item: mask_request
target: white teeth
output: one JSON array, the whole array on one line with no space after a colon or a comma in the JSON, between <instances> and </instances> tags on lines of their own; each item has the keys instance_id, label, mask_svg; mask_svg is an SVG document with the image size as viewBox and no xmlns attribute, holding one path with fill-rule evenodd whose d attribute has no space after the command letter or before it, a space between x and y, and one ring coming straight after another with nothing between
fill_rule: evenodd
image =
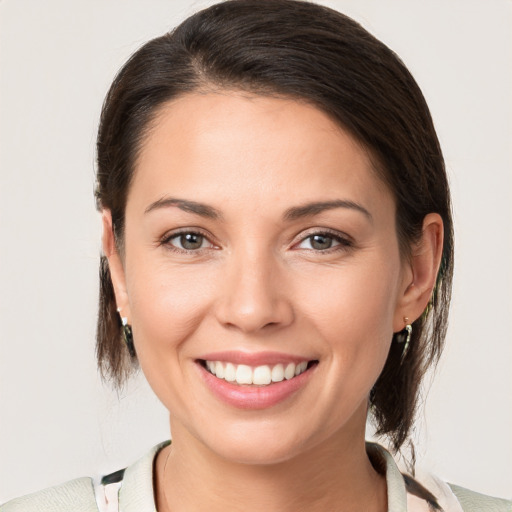
<instances>
[{"instance_id":1,"label":"white teeth","mask_svg":"<svg viewBox=\"0 0 512 512\"><path fill-rule=\"evenodd\" d=\"M295 373L296 376L302 373L306 370L307 366L307 362L302 362L296 366Z\"/></svg>"},{"instance_id":2,"label":"white teeth","mask_svg":"<svg viewBox=\"0 0 512 512\"><path fill-rule=\"evenodd\" d=\"M253 383L252 378L252 372L253 374L251 367L246 365L238 365L236 369L236 382L239 384L251 384Z\"/></svg>"},{"instance_id":3,"label":"white teeth","mask_svg":"<svg viewBox=\"0 0 512 512\"><path fill-rule=\"evenodd\" d=\"M294 363L289 363L286 367L284 371L284 375L285 379L289 380L295 376L295 372L296 366Z\"/></svg>"},{"instance_id":4,"label":"white teeth","mask_svg":"<svg viewBox=\"0 0 512 512\"><path fill-rule=\"evenodd\" d=\"M234 382L236 379L236 370L235 366L231 363L227 363L226 366L224 379L229 382Z\"/></svg>"},{"instance_id":5,"label":"white teeth","mask_svg":"<svg viewBox=\"0 0 512 512\"><path fill-rule=\"evenodd\" d=\"M284 380L284 368L282 364L278 364L272 368L271 374L271 378L272 382L280 382Z\"/></svg>"},{"instance_id":6,"label":"white teeth","mask_svg":"<svg viewBox=\"0 0 512 512\"><path fill-rule=\"evenodd\" d=\"M271 376L271 371L270 367L265 365L266 366L259 366L255 368L253 372L252 383L256 385L268 385L272 381Z\"/></svg>"},{"instance_id":7,"label":"white teeth","mask_svg":"<svg viewBox=\"0 0 512 512\"><path fill-rule=\"evenodd\" d=\"M219 361L206 361L206 368L214 375L229 382L235 382L240 385L252 385L265 386L275 382L280 382L284 380L289 380L297 376L306 371L308 364L306 360L298 364L292 363L288 363L286 366L282 364L278 364L274 366L262 365L254 368L247 365L236 365L232 363L226 363Z\"/></svg>"},{"instance_id":8,"label":"white teeth","mask_svg":"<svg viewBox=\"0 0 512 512\"><path fill-rule=\"evenodd\" d=\"M215 372L216 376L220 378L224 378L225 374L225 371L224 366L221 362L217 361L215 364Z\"/></svg>"}]
</instances>

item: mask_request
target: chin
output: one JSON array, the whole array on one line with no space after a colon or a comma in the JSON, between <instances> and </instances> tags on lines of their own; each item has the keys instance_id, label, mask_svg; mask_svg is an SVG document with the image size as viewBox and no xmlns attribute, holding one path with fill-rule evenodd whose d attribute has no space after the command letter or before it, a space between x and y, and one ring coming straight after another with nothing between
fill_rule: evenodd
<instances>
[{"instance_id":1,"label":"chin","mask_svg":"<svg viewBox=\"0 0 512 512\"><path fill-rule=\"evenodd\" d=\"M270 465L282 463L294 458L304 451L309 443L304 428L296 431L291 430L289 426L282 426L272 425L269 420L263 424L251 425L232 424L224 428L219 428L203 437L203 442L208 449L214 452L223 459L241 464L254 465ZM220 437L219 432L224 432Z\"/></svg>"},{"instance_id":2,"label":"chin","mask_svg":"<svg viewBox=\"0 0 512 512\"><path fill-rule=\"evenodd\" d=\"M262 465L273 465L289 461L298 455L301 451L299 448L276 442L265 444L248 440L248 441L240 443L228 443L214 447L218 455L225 459L235 463L255 466Z\"/></svg>"}]
</instances>

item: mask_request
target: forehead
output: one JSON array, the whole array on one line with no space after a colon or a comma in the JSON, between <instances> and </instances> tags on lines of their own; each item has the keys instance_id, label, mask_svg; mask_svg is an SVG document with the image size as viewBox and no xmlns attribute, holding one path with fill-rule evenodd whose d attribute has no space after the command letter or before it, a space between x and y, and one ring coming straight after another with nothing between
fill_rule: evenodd
<instances>
[{"instance_id":1,"label":"forehead","mask_svg":"<svg viewBox=\"0 0 512 512\"><path fill-rule=\"evenodd\" d=\"M168 193L201 201L266 208L270 205L299 202L308 199L339 199L340 194L347 194L352 199L370 203L382 199L390 200L391 195L374 171L368 152L326 114L313 106L296 100L251 95L235 92L201 93L187 94L167 104L158 112L146 137L137 160L130 196L144 207L144 202L153 201Z\"/></svg>"}]
</instances>

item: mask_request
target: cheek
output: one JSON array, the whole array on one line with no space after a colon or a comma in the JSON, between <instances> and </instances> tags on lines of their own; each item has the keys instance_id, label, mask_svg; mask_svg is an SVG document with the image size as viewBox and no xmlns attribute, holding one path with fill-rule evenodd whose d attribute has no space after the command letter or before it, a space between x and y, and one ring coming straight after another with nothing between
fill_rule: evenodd
<instances>
[{"instance_id":1,"label":"cheek","mask_svg":"<svg viewBox=\"0 0 512 512\"><path fill-rule=\"evenodd\" d=\"M353 378L370 379L377 378L386 360L393 333L393 321L398 292L399 276L398 255L388 258L374 259L370 264L365 262L349 267L335 269L331 268L318 269L315 275L314 287L301 287L296 296L303 297L297 301L303 316L320 336L336 368L342 375L346 375L348 371Z\"/></svg>"},{"instance_id":2,"label":"cheek","mask_svg":"<svg viewBox=\"0 0 512 512\"><path fill-rule=\"evenodd\" d=\"M132 270L129 274L130 278L127 284L130 298L130 307L135 328L139 327L145 343L149 343L153 345L174 345L196 329L211 301L212 281L198 267L184 265L179 268L165 263L160 264L153 260L146 265L142 264L134 265Z\"/></svg>"},{"instance_id":3,"label":"cheek","mask_svg":"<svg viewBox=\"0 0 512 512\"><path fill-rule=\"evenodd\" d=\"M169 397L174 396L173 400L177 400L175 391L180 389L183 372L183 364L193 356L195 347L194 333L198 330L211 305L212 283L195 268L185 266L178 269L167 264L146 258L147 264L138 262L130 267L127 261L127 283L135 344L140 365L148 381L155 392L169 409Z\"/></svg>"},{"instance_id":4,"label":"cheek","mask_svg":"<svg viewBox=\"0 0 512 512\"><path fill-rule=\"evenodd\" d=\"M315 401L311 406L311 413L320 416L324 434L328 436L345 424L360 410L365 410L368 397L384 366L391 343L393 331L392 327L395 299L398 288L398 274L395 267L383 260L374 261L372 265L333 270L317 271L315 277L315 287L301 290L296 296L301 296L301 316L312 337L317 335L324 359L322 386L318 389Z\"/></svg>"}]
</instances>

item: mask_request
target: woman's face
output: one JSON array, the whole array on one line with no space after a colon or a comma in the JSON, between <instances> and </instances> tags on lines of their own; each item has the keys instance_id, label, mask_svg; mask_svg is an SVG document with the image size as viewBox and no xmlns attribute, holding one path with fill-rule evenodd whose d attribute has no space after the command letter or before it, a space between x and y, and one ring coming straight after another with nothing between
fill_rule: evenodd
<instances>
[{"instance_id":1,"label":"woman's face","mask_svg":"<svg viewBox=\"0 0 512 512\"><path fill-rule=\"evenodd\" d=\"M149 383L170 412L174 444L190 441L225 458L246 462L269 463L289 459L323 443L348 443L363 436L368 396L385 363L393 332L404 328L401 300L412 273L401 261L395 227L395 205L391 193L375 175L367 153L350 136L318 109L295 101L225 92L186 95L163 107L141 150L127 202L124 260L120 279L116 279L116 297L133 328L137 356Z\"/></svg>"}]
</instances>

